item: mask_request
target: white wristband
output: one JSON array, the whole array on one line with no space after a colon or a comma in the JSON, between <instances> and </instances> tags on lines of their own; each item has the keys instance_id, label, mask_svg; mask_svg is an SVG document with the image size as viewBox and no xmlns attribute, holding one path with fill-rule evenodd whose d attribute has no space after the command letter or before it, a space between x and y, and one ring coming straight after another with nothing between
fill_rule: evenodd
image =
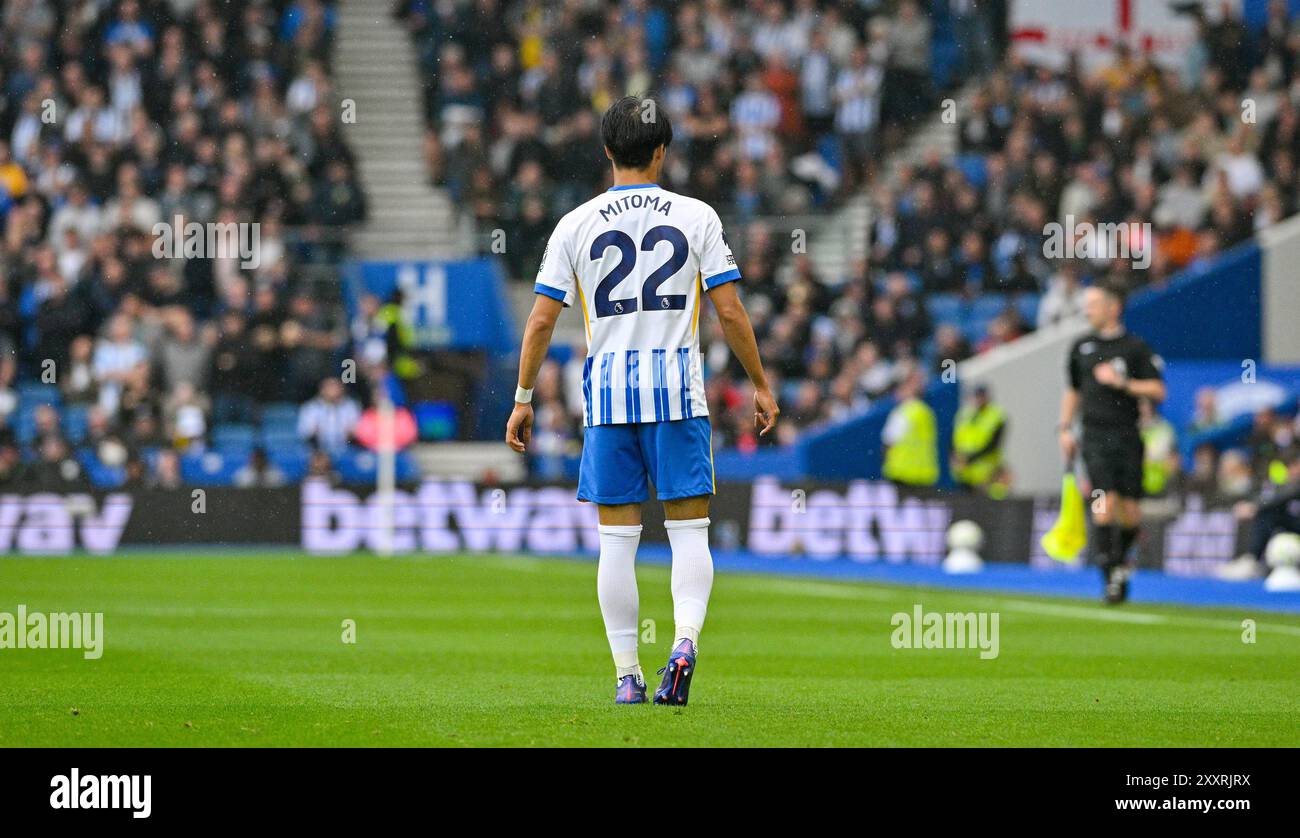
<instances>
[{"instance_id":1,"label":"white wristband","mask_svg":"<svg viewBox=\"0 0 1300 838\"><path fill-rule=\"evenodd\" d=\"M515 398L515 402L521 404L529 404L532 402L533 394L533 389L526 389L522 387L517 387Z\"/></svg>"}]
</instances>

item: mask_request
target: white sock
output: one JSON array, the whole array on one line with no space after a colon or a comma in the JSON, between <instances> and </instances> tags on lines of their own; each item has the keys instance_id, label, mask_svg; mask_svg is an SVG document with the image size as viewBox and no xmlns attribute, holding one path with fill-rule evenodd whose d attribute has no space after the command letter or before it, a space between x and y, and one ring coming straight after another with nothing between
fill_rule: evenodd
<instances>
[{"instance_id":1,"label":"white sock","mask_svg":"<svg viewBox=\"0 0 1300 838\"><path fill-rule=\"evenodd\" d=\"M713 564L708 542L709 518L686 520L669 520L665 522L672 552L672 593L674 602L675 638L674 647L682 639L689 639L697 648L699 636L705 617L713 581Z\"/></svg>"},{"instance_id":2,"label":"white sock","mask_svg":"<svg viewBox=\"0 0 1300 838\"><path fill-rule=\"evenodd\" d=\"M639 605L635 567L636 554L642 530L642 525L628 526L599 525L598 529L601 547L598 567L597 588L599 602L618 678L631 674L641 677L637 650Z\"/></svg>"}]
</instances>

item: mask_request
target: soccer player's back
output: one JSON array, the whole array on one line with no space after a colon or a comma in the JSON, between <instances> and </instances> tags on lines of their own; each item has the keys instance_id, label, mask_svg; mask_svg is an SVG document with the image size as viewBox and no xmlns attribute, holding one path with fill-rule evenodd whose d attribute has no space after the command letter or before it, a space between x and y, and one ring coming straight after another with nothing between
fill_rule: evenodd
<instances>
[{"instance_id":1,"label":"soccer player's back","mask_svg":"<svg viewBox=\"0 0 1300 838\"><path fill-rule=\"evenodd\" d=\"M584 424L589 427L644 421L674 421L707 416L699 347L698 325L703 293L740 278L716 213L704 202L665 190L653 183L617 186L578 207L560 220L544 254L534 290L582 311L589 348L582 382L587 403Z\"/></svg>"},{"instance_id":2,"label":"soccer player's back","mask_svg":"<svg viewBox=\"0 0 1300 838\"><path fill-rule=\"evenodd\" d=\"M716 213L701 201L662 189L655 183L672 136L671 125L653 100L628 97L612 105L602 121L602 139L613 166L615 186L570 212L558 223L543 256L535 287L537 298L524 333L516 407L507 426L507 443L523 453L532 428L531 390L561 308L574 305L581 310L589 349L583 371L584 439L577 498L598 504L601 551L596 585L616 670L618 703L643 703L646 690L638 659L638 601L634 563L641 532L641 504L648 499L650 482L664 506L672 557L675 639L655 703L686 704L714 575L708 543L709 501L714 489L710 430L699 341L701 297L710 295L725 336L755 385L755 416L766 434L780 413L764 375L752 329L734 285L740 277Z\"/></svg>"}]
</instances>

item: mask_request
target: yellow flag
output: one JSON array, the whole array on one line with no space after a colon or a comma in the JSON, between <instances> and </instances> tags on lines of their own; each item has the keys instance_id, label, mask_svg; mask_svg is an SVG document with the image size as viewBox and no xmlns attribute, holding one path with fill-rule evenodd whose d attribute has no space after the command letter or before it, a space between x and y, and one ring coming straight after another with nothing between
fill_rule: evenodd
<instances>
[{"instance_id":1,"label":"yellow flag","mask_svg":"<svg viewBox=\"0 0 1300 838\"><path fill-rule=\"evenodd\" d=\"M1073 562L1085 546L1087 540L1084 503L1073 474L1067 474L1063 477L1061 508L1058 519L1052 528L1042 538L1040 543L1050 557L1060 562Z\"/></svg>"}]
</instances>

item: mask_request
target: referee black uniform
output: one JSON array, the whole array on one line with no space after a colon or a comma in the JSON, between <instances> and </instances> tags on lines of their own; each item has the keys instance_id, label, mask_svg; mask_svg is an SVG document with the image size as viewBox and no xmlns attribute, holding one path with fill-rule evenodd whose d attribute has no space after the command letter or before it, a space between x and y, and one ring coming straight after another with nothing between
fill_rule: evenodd
<instances>
[{"instance_id":1,"label":"referee black uniform","mask_svg":"<svg viewBox=\"0 0 1300 838\"><path fill-rule=\"evenodd\" d=\"M1082 436L1080 450L1092 489L1115 494L1124 499L1140 499L1143 494L1143 470L1144 448L1139 429L1139 399L1123 390L1100 383L1094 375L1099 365L1110 365L1121 379L1162 380L1161 362L1142 338L1122 331L1116 335L1106 338L1095 332L1076 341L1069 354L1068 375L1070 385L1079 395ZM1096 533L1098 552L1104 571L1120 565L1136 537L1136 527L1115 531L1115 527L1100 527Z\"/></svg>"}]
</instances>

